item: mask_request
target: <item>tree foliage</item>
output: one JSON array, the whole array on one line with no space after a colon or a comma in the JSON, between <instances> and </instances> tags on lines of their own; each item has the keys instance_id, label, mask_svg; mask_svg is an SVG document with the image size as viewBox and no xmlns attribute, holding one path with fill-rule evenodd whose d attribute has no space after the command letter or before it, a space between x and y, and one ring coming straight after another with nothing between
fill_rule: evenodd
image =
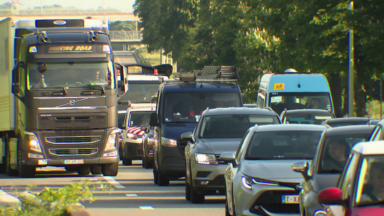
<instances>
[{"instance_id":1,"label":"tree foliage","mask_svg":"<svg viewBox=\"0 0 384 216\"><path fill-rule=\"evenodd\" d=\"M190 71L196 69L200 69L205 65L237 65L241 79L239 83L248 102L254 102L258 85L256 81L264 73L270 71L282 71L288 68L294 68L300 71L309 71L324 74L329 80L335 108L342 107L342 100L347 101L348 79L349 30L353 27L355 38L355 84L356 114L362 117L365 113L365 103L369 96L369 88L374 78L382 75L384 44L384 13L380 12L384 5L384 1L378 0L360 0L354 1L354 11L347 9L351 1L341 0L294 0L290 1L280 0L167 0L136 0L136 6L135 13L140 17L143 30L143 42L153 49L163 48L165 53L172 53L174 58L181 67L181 71Z\"/></svg>"}]
</instances>

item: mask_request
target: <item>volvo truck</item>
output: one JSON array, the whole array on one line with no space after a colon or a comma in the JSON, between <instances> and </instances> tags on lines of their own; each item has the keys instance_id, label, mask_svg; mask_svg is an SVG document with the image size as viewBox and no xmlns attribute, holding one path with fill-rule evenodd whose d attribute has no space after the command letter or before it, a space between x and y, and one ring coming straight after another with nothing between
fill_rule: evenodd
<instances>
[{"instance_id":1,"label":"volvo truck","mask_svg":"<svg viewBox=\"0 0 384 216\"><path fill-rule=\"evenodd\" d=\"M0 40L1 60L0 69L0 112L1 122L0 126L2 166L4 171L10 175L18 175L22 177L35 177L36 167L53 166L64 167L70 171L77 171L80 175L97 174L102 174L106 176L116 176L118 172L119 157L118 152L118 138L121 131L117 126L117 108L118 90L124 94L128 88L125 69L122 65L115 64L106 22L102 20L88 19L26 20L15 20L8 18L0 21ZM123 71L118 78L117 70Z\"/></svg>"}]
</instances>

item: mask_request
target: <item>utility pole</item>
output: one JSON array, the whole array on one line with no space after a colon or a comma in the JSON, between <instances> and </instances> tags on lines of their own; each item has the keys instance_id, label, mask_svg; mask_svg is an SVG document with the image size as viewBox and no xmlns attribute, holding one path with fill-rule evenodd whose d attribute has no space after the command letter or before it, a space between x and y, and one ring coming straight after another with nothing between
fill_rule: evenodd
<instances>
[{"instance_id":1,"label":"utility pole","mask_svg":"<svg viewBox=\"0 0 384 216\"><path fill-rule=\"evenodd\" d=\"M348 111L348 115L349 117L353 117L354 115L354 31L352 26L349 32L349 77L349 92L348 96L349 102ZM354 2L352 0L349 5L349 10L353 11L354 6Z\"/></svg>"}]
</instances>

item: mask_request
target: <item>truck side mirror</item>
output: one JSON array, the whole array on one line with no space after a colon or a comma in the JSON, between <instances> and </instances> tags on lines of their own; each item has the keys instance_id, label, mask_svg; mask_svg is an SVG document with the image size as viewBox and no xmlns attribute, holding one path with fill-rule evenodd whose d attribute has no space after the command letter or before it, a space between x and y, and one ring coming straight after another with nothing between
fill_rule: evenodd
<instances>
[{"instance_id":1,"label":"truck side mirror","mask_svg":"<svg viewBox=\"0 0 384 216\"><path fill-rule=\"evenodd\" d=\"M159 125L158 122L157 113L151 113L150 118L150 126L158 126Z\"/></svg>"},{"instance_id":2,"label":"truck side mirror","mask_svg":"<svg viewBox=\"0 0 384 216\"><path fill-rule=\"evenodd\" d=\"M120 72L120 79L117 84L118 85L117 88L121 89L122 93L116 96L119 97L120 97L124 95L128 90L128 82L126 78L127 76L127 69L122 65L118 63L115 63L116 70L119 70Z\"/></svg>"},{"instance_id":3,"label":"truck side mirror","mask_svg":"<svg viewBox=\"0 0 384 216\"><path fill-rule=\"evenodd\" d=\"M12 92L13 94L17 94L20 93L20 85L17 83L13 83L12 88Z\"/></svg>"}]
</instances>

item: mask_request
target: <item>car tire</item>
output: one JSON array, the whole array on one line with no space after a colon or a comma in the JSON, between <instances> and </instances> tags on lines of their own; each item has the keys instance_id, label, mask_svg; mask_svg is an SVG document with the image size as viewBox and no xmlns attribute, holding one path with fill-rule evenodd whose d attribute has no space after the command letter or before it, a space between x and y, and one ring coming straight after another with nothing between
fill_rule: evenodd
<instances>
[{"instance_id":1,"label":"car tire","mask_svg":"<svg viewBox=\"0 0 384 216\"><path fill-rule=\"evenodd\" d=\"M94 175L98 175L102 174L102 170L101 165L95 165L91 166L91 173Z\"/></svg>"},{"instance_id":2,"label":"car tire","mask_svg":"<svg viewBox=\"0 0 384 216\"><path fill-rule=\"evenodd\" d=\"M190 195L191 189L189 184L186 180L185 185L185 197L187 201L190 201L191 199L191 193Z\"/></svg>"},{"instance_id":3,"label":"car tire","mask_svg":"<svg viewBox=\"0 0 384 216\"><path fill-rule=\"evenodd\" d=\"M203 194L199 194L194 190L193 185L192 183L190 186L190 201L193 203L204 203L205 201L205 195Z\"/></svg>"},{"instance_id":4,"label":"car tire","mask_svg":"<svg viewBox=\"0 0 384 216\"><path fill-rule=\"evenodd\" d=\"M154 166L153 170L154 184L157 185L158 181L158 173L155 167Z\"/></svg>"},{"instance_id":5,"label":"car tire","mask_svg":"<svg viewBox=\"0 0 384 216\"><path fill-rule=\"evenodd\" d=\"M78 174L81 176L85 176L89 175L91 171L91 167L89 166L79 166L77 170Z\"/></svg>"},{"instance_id":6,"label":"car tire","mask_svg":"<svg viewBox=\"0 0 384 216\"><path fill-rule=\"evenodd\" d=\"M118 172L119 164L118 162L116 163L108 164L104 164L101 166L102 174L105 176L117 176Z\"/></svg>"},{"instance_id":7,"label":"car tire","mask_svg":"<svg viewBox=\"0 0 384 216\"><path fill-rule=\"evenodd\" d=\"M226 202L225 207L225 216L232 216L229 212L228 206L228 202Z\"/></svg>"},{"instance_id":8,"label":"car tire","mask_svg":"<svg viewBox=\"0 0 384 216\"><path fill-rule=\"evenodd\" d=\"M157 172L157 176L158 180L157 182L159 186L168 186L169 184L169 179L165 178L167 177L161 173L161 171L160 166Z\"/></svg>"}]
</instances>

